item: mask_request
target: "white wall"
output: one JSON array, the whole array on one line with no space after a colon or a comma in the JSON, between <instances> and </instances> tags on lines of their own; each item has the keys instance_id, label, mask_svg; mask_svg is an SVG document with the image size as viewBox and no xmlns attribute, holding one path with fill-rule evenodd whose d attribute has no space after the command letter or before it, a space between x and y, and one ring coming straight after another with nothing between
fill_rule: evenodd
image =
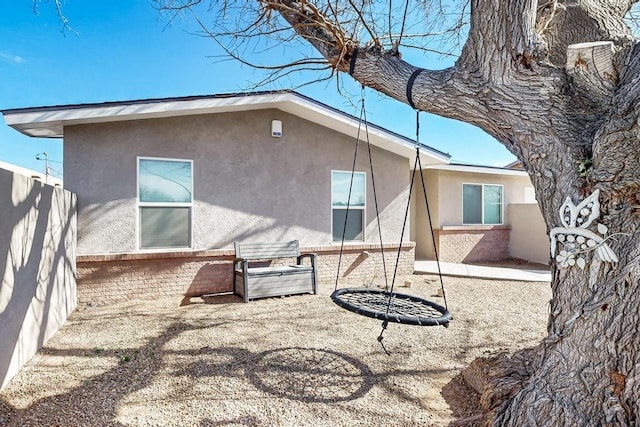
<instances>
[{"instance_id":1,"label":"white wall","mask_svg":"<svg viewBox=\"0 0 640 427\"><path fill-rule=\"evenodd\" d=\"M76 222L76 198L71 192L44 184L28 177L0 168L0 205L2 209L0 222L0 390L19 370L60 328L77 305L77 296L75 268Z\"/></svg>"},{"instance_id":2,"label":"white wall","mask_svg":"<svg viewBox=\"0 0 640 427\"><path fill-rule=\"evenodd\" d=\"M507 224L506 215L506 207L512 203L523 203L525 200L525 188L531 187L530 179L526 176L520 176L493 174L461 172L455 171L438 171L439 181L439 189L438 200L439 212L438 223L439 227L446 226L458 226L462 225L462 187L464 183L477 184L494 184L503 186L503 222Z\"/></svg>"},{"instance_id":3,"label":"white wall","mask_svg":"<svg viewBox=\"0 0 640 427\"><path fill-rule=\"evenodd\" d=\"M530 261L544 264L548 264L550 257L550 243L545 223L537 203L523 203L521 204L509 204L507 213L508 221L511 226L509 251L512 257L523 259Z\"/></svg>"},{"instance_id":4,"label":"white wall","mask_svg":"<svg viewBox=\"0 0 640 427\"><path fill-rule=\"evenodd\" d=\"M528 176L493 173L480 173L461 171L429 169L423 171L427 193L431 210L431 217L436 229L449 226L458 227L468 227L470 234L477 226L462 226L462 187L464 183L479 184L494 184L503 186L503 224L511 228L510 237L509 256L546 264L548 260L548 240L545 226L537 203L528 203L535 200L531 182ZM421 258L434 258L434 251L426 211L421 182L418 178L414 186L415 201L413 206L414 224L412 237L416 243L416 257ZM523 206L515 208L511 211L512 205Z\"/></svg>"}]
</instances>

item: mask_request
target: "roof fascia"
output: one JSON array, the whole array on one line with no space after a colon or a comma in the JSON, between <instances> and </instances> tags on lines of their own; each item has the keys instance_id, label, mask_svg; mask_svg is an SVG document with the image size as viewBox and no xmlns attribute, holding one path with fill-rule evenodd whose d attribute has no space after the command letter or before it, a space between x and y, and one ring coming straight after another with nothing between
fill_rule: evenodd
<instances>
[{"instance_id":1,"label":"roof fascia","mask_svg":"<svg viewBox=\"0 0 640 427\"><path fill-rule=\"evenodd\" d=\"M508 169L485 166L472 165L441 164L443 165L430 165L422 169L429 170L437 170L455 172L486 174L509 176L518 176L527 177L529 176L527 172L520 170Z\"/></svg>"},{"instance_id":2,"label":"roof fascia","mask_svg":"<svg viewBox=\"0 0 640 427\"><path fill-rule=\"evenodd\" d=\"M230 112L276 108L355 138L363 136L361 125L357 118L313 99L292 91L264 92L248 94L238 94L142 100L123 102L111 102L99 104L82 104L62 106L15 109L2 111L7 125L26 135L34 137L63 138L65 126L193 115ZM415 155L415 143L411 140L375 125L367 124L370 141L373 145L407 158L412 159ZM424 165L445 164L449 162L450 156L437 150L422 146L419 151Z\"/></svg>"},{"instance_id":3,"label":"roof fascia","mask_svg":"<svg viewBox=\"0 0 640 427\"><path fill-rule=\"evenodd\" d=\"M408 159L414 159L416 152L415 142L400 135L396 134L374 124L368 123L366 128L360 123L358 118L332 108L312 99L296 93L289 93L288 103L284 104L278 108L284 111L350 136L364 141L368 133L369 140L373 145L399 155ZM422 145L420 151L422 165L448 164L450 160L449 155Z\"/></svg>"}]
</instances>

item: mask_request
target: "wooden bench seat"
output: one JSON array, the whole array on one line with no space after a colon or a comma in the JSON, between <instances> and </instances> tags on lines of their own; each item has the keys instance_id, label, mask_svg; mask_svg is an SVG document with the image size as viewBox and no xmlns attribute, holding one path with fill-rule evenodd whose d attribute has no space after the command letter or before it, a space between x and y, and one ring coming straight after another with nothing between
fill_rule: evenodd
<instances>
[{"instance_id":1,"label":"wooden bench seat","mask_svg":"<svg viewBox=\"0 0 640 427\"><path fill-rule=\"evenodd\" d=\"M300 254L299 241L295 240L287 242L265 243L244 243L234 242L236 256L234 260L234 293L242 297L245 303L251 299L285 295L309 293L316 294L317 290L316 254ZM296 265L264 265L264 263L284 258L296 258ZM310 265L303 264L304 258L309 258Z\"/></svg>"}]
</instances>

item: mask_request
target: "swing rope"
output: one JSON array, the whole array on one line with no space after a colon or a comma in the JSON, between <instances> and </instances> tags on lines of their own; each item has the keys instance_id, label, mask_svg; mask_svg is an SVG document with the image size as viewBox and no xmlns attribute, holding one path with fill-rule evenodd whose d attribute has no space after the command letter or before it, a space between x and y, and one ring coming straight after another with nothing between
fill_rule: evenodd
<instances>
[{"instance_id":1,"label":"swing rope","mask_svg":"<svg viewBox=\"0 0 640 427\"><path fill-rule=\"evenodd\" d=\"M417 160L420 156L416 156L416 160L414 163L413 171L410 182L409 191L405 213L403 221L403 225L400 237L400 241L398 247L395 266L392 281L389 297L387 302L386 313L388 315L390 311L393 300L393 295L399 262L401 254L404 235L408 218L409 211L415 178L415 172L417 165ZM384 346L382 341L384 332L388 325L388 321L383 321L381 331L377 339L386 353L390 355Z\"/></svg>"},{"instance_id":2,"label":"swing rope","mask_svg":"<svg viewBox=\"0 0 640 427\"><path fill-rule=\"evenodd\" d=\"M424 199L425 199L426 207L434 250L440 283L444 303L444 307L448 312L448 307L444 285L435 238L435 233L433 227L430 208L428 200L420 156L420 111L416 109L416 141L415 139L416 156L414 162L405 212L402 231L397 253L396 261L389 298L387 303L386 314L388 314L390 310L393 298L392 298L402 247L404 236L415 180L416 173L420 170L420 175ZM382 324L382 329L377 339L380 343L387 354L389 354L382 341L384 332L389 324L386 319Z\"/></svg>"},{"instance_id":3,"label":"swing rope","mask_svg":"<svg viewBox=\"0 0 640 427\"><path fill-rule=\"evenodd\" d=\"M420 111L416 109L416 150L417 164L420 172L423 194L425 201L432 241L437 268L444 305L444 306L448 311L448 306L441 268L437 245L436 244L435 234L434 230L429 202L426 191L426 187L424 179L424 175L422 172L422 165L419 154ZM416 172L414 168L414 175Z\"/></svg>"},{"instance_id":4,"label":"swing rope","mask_svg":"<svg viewBox=\"0 0 640 427\"><path fill-rule=\"evenodd\" d=\"M350 184L344 223L343 226L340 251L339 256L334 291L338 290L340 271L344 250L344 245L353 186L353 182L357 160L358 147L361 140L361 132L363 124L365 134L371 177L378 230L378 234L382 261L383 273L385 281L385 289L389 289L386 264L384 253L383 241L379 213L379 209L371 149L365 105L365 86L362 84L361 93L361 106L358 129L356 139L354 156L352 166Z\"/></svg>"},{"instance_id":5,"label":"swing rope","mask_svg":"<svg viewBox=\"0 0 640 427\"><path fill-rule=\"evenodd\" d=\"M371 150L371 146L368 129L368 124L366 116L365 101L365 86L362 85L362 108L364 120L365 131L368 154L372 185L375 209L378 228L378 232L384 279L385 281L385 290L389 290L388 279L382 233L382 229L380 221L379 209L374 170ZM393 279L391 287L393 290ZM397 262L396 266L395 270L397 270ZM395 271L394 273L394 281L395 279Z\"/></svg>"},{"instance_id":6,"label":"swing rope","mask_svg":"<svg viewBox=\"0 0 640 427\"><path fill-rule=\"evenodd\" d=\"M444 308L448 310L445 287L444 287L443 278L435 236L430 207L427 195L422 165L419 153L420 141L420 111L415 105L413 98L413 86L417 78L425 70L421 68L416 68L408 79L406 90L406 96L409 104L416 112L416 136L415 140L416 152L416 163L414 166L413 175L415 176L417 164L420 173L423 195L425 202L434 252L444 304Z\"/></svg>"},{"instance_id":7,"label":"swing rope","mask_svg":"<svg viewBox=\"0 0 640 427\"><path fill-rule=\"evenodd\" d=\"M420 157L419 128L419 112L416 108L416 157L414 162L400 240L396 257L396 261L390 288L388 281L377 194L365 105L365 88L363 84L362 90L360 114L346 210L344 222L334 290L331 296L334 303L348 310L365 316L383 320L382 327L378 340L385 352L389 354L383 343L383 334L391 320L400 323L427 326L441 325L447 327L452 318L448 310L431 216L426 190ZM385 290L366 288L348 288L338 289L340 271L344 253L344 246L358 152L363 126L366 135L366 139L374 199L382 264L385 280ZM445 306L440 305L417 296L395 293L394 290L411 203L413 187L416 182L415 175L418 170L421 174L421 182L426 203L428 216ZM422 70L415 70L410 79L410 84L407 90L410 103L413 107L413 103L410 97L410 86ZM367 233L365 228L362 233Z\"/></svg>"}]
</instances>

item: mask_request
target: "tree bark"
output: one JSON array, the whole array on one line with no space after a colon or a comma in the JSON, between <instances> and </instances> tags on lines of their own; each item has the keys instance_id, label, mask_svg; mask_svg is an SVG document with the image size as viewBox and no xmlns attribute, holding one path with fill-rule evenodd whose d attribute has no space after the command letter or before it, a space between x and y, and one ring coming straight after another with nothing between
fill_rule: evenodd
<instances>
[{"instance_id":1,"label":"tree bark","mask_svg":"<svg viewBox=\"0 0 640 427\"><path fill-rule=\"evenodd\" d=\"M585 187L601 188L603 210L601 220L612 230L627 234L620 237L615 247L621 261L615 266L593 259L588 269L555 269L552 285L554 294L548 329L549 335L542 345L542 357L536 370L523 384L523 388L499 409L494 424L502 426L542 425L550 421L559 425L636 425L640 411L640 374L638 370L640 355L640 336L637 325L640 321L640 247L640 212L637 207L640 193L640 163L638 142L640 138L638 99L640 95L637 78L640 71L640 49L636 46L630 56L605 120L594 136L592 149L594 166L585 182Z\"/></svg>"},{"instance_id":2,"label":"tree bark","mask_svg":"<svg viewBox=\"0 0 640 427\"><path fill-rule=\"evenodd\" d=\"M548 230L561 226L560 210L567 197L576 204L596 189L600 190L601 222L617 240L609 240L620 261L607 264L591 253L584 267L561 267L552 259L553 293L547 338L533 351L527 352L525 365L522 356L489 362L501 367L482 399L496 426L569 426L636 425L640 412L640 309L640 80L640 51L623 19L635 0L575 0L538 2L533 0L471 0L470 34L458 62L448 70L421 70L407 96L407 84L419 68L402 60L396 49L385 51L377 45L358 47L340 28L339 23L321 24L318 8L303 0L273 0L269 6L279 11L297 33L315 46L339 72L353 71L352 78L406 104L412 101L417 109L474 124L502 142L522 163L532 180ZM582 66L569 74L565 68L569 44L606 40L613 42L615 75L603 81Z\"/></svg>"}]
</instances>

